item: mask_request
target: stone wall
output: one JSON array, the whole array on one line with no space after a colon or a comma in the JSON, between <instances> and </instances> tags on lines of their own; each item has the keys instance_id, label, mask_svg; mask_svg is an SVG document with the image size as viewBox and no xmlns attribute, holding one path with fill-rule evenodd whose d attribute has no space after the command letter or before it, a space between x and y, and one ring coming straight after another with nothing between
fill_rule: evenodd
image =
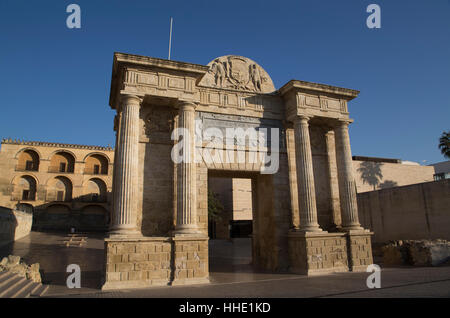
<instances>
[{"instance_id":1,"label":"stone wall","mask_svg":"<svg viewBox=\"0 0 450 318\"><path fill-rule=\"evenodd\" d=\"M450 262L450 242L445 240L400 240L398 241L392 241L386 244L381 247L384 265L402 265L425 266L438 266Z\"/></svg>"},{"instance_id":2,"label":"stone wall","mask_svg":"<svg viewBox=\"0 0 450 318\"><path fill-rule=\"evenodd\" d=\"M30 233L33 219L32 214L26 212L8 209L9 208L0 207L0 246L27 236Z\"/></svg>"},{"instance_id":3,"label":"stone wall","mask_svg":"<svg viewBox=\"0 0 450 318\"><path fill-rule=\"evenodd\" d=\"M373 242L385 242L391 240L449 239L450 239L450 180L441 180L443 181L430 182L363 193L358 194L358 205L360 221L365 228L370 228L374 233Z\"/></svg>"}]
</instances>

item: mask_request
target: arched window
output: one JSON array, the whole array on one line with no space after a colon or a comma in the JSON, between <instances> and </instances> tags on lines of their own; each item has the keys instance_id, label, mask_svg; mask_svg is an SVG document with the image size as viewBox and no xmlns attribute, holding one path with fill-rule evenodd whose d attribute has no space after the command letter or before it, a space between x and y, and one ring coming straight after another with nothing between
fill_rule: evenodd
<instances>
[{"instance_id":1,"label":"arched window","mask_svg":"<svg viewBox=\"0 0 450 318\"><path fill-rule=\"evenodd\" d=\"M17 187L16 191L19 196L19 200L26 201L34 201L36 197L36 182L34 178L30 176L22 176L18 181Z\"/></svg>"},{"instance_id":2,"label":"arched window","mask_svg":"<svg viewBox=\"0 0 450 318\"><path fill-rule=\"evenodd\" d=\"M58 176L51 180L48 185L47 190L47 201L57 201L61 202L66 201L72 201L72 185L71 181L67 178L62 176Z\"/></svg>"},{"instance_id":3,"label":"arched window","mask_svg":"<svg viewBox=\"0 0 450 318\"><path fill-rule=\"evenodd\" d=\"M17 171L38 171L39 169L39 156L36 151L30 150L31 149L26 149L19 154L18 158L18 162L16 168Z\"/></svg>"},{"instance_id":4,"label":"arched window","mask_svg":"<svg viewBox=\"0 0 450 318\"><path fill-rule=\"evenodd\" d=\"M105 202L106 200L106 195L107 191L105 182L100 179L96 178L95 178L88 180L84 190L85 194L85 201L90 202Z\"/></svg>"},{"instance_id":5,"label":"arched window","mask_svg":"<svg viewBox=\"0 0 450 318\"><path fill-rule=\"evenodd\" d=\"M104 175L108 174L108 161L106 157L102 155L98 154L94 154L89 156L86 160L84 173L86 174L93 175L100 175L98 174Z\"/></svg>"},{"instance_id":6,"label":"arched window","mask_svg":"<svg viewBox=\"0 0 450 318\"><path fill-rule=\"evenodd\" d=\"M52 157L50 161L50 163L49 172L56 173L73 173L74 171L75 159L70 153L66 152L56 152Z\"/></svg>"}]
</instances>

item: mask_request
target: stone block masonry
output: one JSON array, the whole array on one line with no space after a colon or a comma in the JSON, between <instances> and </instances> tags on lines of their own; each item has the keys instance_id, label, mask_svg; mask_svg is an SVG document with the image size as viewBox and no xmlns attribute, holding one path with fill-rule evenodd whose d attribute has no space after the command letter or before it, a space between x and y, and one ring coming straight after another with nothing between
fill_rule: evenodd
<instances>
[{"instance_id":1,"label":"stone block masonry","mask_svg":"<svg viewBox=\"0 0 450 318\"><path fill-rule=\"evenodd\" d=\"M290 261L291 266L290 271L294 273L310 275L338 272L355 271L365 271L368 265L373 263L370 237L372 233L364 231L359 231L355 233L342 232L338 233L291 231L288 236Z\"/></svg>"},{"instance_id":2,"label":"stone block masonry","mask_svg":"<svg viewBox=\"0 0 450 318\"><path fill-rule=\"evenodd\" d=\"M373 263L373 256L371 244L371 237L372 233L368 231L349 231L347 235L348 235L349 264L351 271L356 272L362 272L366 271L367 267Z\"/></svg>"},{"instance_id":3,"label":"stone block masonry","mask_svg":"<svg viewBox=\"0 0 450 318\"><path fill-rule=\"evenodd\" d=\"M173 275L171 285L180 285L200 283L209 283L208 248L208 238L195 238L179 236L176 236L172 239L174 248L174 260Z\"/></svg>"},{"instance_id":4,"label":"stone block masonry","mask_svg":"<svg viewBox=\"0 0 450 318\"><path fill-rule=\"evenodd\" d=\"M152 286L175 285L203 283L209 283L208 260L208 237L190 237L176 236L172 237L112 238L105 239L105 256L106 260L103 290L125 288L143 288Z\"/></svg>"}]
</instances>

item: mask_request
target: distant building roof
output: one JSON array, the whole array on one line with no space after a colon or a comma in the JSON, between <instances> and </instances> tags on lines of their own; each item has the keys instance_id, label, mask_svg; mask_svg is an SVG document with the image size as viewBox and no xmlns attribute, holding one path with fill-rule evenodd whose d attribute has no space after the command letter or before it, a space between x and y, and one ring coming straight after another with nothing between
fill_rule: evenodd
<instances>
[{"instance_id":1,"label":"distant building roof","mask_svg":"<svg viewBox=\"0 0 450 318\"><path fill-rule=\"evenodd\" d=\"M402 163L402 160L398 159L386 158L373 157L361 156L353 156L352 159L358 161L367 161L376 162L395 163Z\"/></svg>"},{"instance_id":2,"label":"distant building roof","mask_svg":"<svg viewBox=\"0 0 450 318\"><path fill-rule=\"evenodd\" d=\"M441 162L437 163L431 164L428 166L432 166L435 168L435 172L436 174L445 173L449 173L450 171L450 160Z\"/></svg>"},{"instance_id":3,"label":"distant building roof","mask_svg":"<svg viewBox=\"0 0 450 318\"><path fill-rule=\"evenodd\" d=\"M109 146L107 147L100 146L86 145L73 144L59 143L46 142L36 141L26 141L8 138L9 139L3 138L1 142L1 144L12 144L19 145L38 146L42 146L64 148L69 148L86 149L93 150L108 151L112 151L115 149Z\"/></svg>"}]
</instances>

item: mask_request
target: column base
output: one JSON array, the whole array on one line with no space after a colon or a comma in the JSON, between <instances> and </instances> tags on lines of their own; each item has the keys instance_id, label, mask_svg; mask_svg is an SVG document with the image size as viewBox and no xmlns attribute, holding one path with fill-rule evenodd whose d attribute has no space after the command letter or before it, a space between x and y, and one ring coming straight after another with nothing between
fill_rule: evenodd
<instances>
[{"instance_id":1,"label":"column base","mask_svg":"<svg viewBox=\"0 0 450 318\"><path fill-rule=\"evenodd\" d=\"M196 225L188 224L184 224L182 225L177 225L175 231L173 231L173 234L176 235L194 235L201 236L202 234L202 233L198 228Z\"/></svg>"},{"instance_id":2,"label":"column base","mask_svg":"<svg viewBox=\"0 0 450 318\"><path fill-rule=\"evenodd\" d=\"M362 226L358 225L353 225L349 226L342 226L340 230L343 231L347 232L352 231L365 231L365 230Z\"/></svg>"},{"instance_id":3,"label":"column base","mask_svg":"<svg viewBox=\"0 0 450 318\"><path fill-rule=\"evenodd\" d=\"M138 238L143 237L142 233L139 231L134 229L132 230L117 229L117 230L110 231L108 234L108 238L114 238L118 239L125 238Z\"/></svg>"},{"instance_id":4,"label":"column base","mask_svg":"<svg viewBox=\"0 0 450 318\"><path fill-rule=\"evenodd\" d=\"M298 232L314 232L318 233L325 232L326 234L326 231L322 230L319 226L319 225L315 226L307 226L303 227L301 226L297 229L295 230Z\"/></svg>"},{"instance_id":5,"label":"column base","mask_svg":"<svg viewBox=\"0 0 450 318\"><path fill-rule=\"evenodd\" d=\"M119 237L117 238L124 237L142 237L142 233L136 227L131 225L123 224L124 225L119 225L111 226L109 230L108 235L110 237Z\"/></svg>"}]
</instances>

